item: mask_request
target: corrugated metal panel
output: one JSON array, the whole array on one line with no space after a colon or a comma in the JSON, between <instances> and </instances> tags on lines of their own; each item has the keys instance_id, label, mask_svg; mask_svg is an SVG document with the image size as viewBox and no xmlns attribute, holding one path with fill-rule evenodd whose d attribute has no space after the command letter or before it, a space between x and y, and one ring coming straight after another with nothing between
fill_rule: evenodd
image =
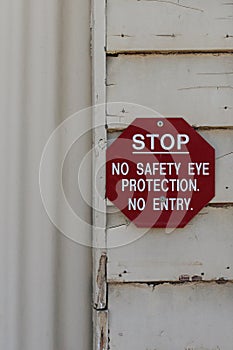
<instances>
[{"instance_id":1,"label":"corrugated metal panel","mask_svg":"<svg viewBox=\"0 0 233 350\"><path fill-rule=\"evenodd\" d=\"M90 308L91 290L91 253L89 248L85 248L68 240L58 233L50 222L41 202L38 180L38 172L41 153L49 135L62 120L90 103L89 22L89 2L82 0L39 0L23 1L11 0L2 0L0 6L0 41L1 45L0 66L1 125L0 132L1 154L1 177L0 186L1 190L0 211L1 223L0 240L0 348L7 350L58 350L91 349L91 312ZM80 198L74 198L81 206ZM87 217L92 214L88 212Z\"/></svg>"}]
</instances>

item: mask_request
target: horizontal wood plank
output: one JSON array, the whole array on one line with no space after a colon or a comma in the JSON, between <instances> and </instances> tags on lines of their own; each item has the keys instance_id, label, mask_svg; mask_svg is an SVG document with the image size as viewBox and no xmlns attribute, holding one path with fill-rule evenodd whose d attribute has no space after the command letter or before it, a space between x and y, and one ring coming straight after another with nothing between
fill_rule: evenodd
<instances>
[{"instance_id":1,"label":"horizontal wood plank","mask_svg":"<svg viewBox=\"0 0 233 350\"><path fill-rule=\"evenodd\" d=\"M119 51L172 50L214 50L233 49L233 7L231 2L219 0L185 0L181 1L175 0L170 1L162 0L108 0L107 5L107 49L111 52Z\"/></svg>"},{"instance_id":2,"label":"horizontal wood plank","mask_svg":"<svg viewBox=\"0 0 233 350\"><path fill-rule=\"evenodd\" d=\"M233 320L232 316L233 312L233 286L230 282L224 285L218 285L215 283L202 284L173 285L167 284L155 286L141 285L137 284L133 285L109 285L109 306L110 312L109 327L110 331L109 338L109 345L110 349L124 350L126 349L143 350L166 350L170 349L175 350L232 350L233 336Z\"/></svg>"},{"instance_id":3,"label":"horizontal wood plank","mask_svg":"<svg viewBox=\"0 0 233 350\"><path fill-rule=\"evenodd\" d=\"M183 275L187 275L190 280L196 278L206 280L215 280L221 278L233 280L233 206L221 208L206 207L184 228L170 232L163 229L152 229L137 240L129 244L113 249L108 249L108 281L112 282L159 281L179 281ZM130 226L123 214L119 213L108 214L108 225L107 236L109 242L118 237L126 237L131 235L130 231L135 230L135 237L140 230L133 225L132 222Z\"/></svg>"},{"instance_id":4,"label":"horizontal wood plank","mask_svg":"<svg viewBox=\"0 0 233 350\"><path fill-rule=\"evenodd\" d=\"M151 116L156 114L155 111L163 115L170 116L183 116L190 124L200 126L233 126L233 56L228 54L216 55L181 55L120 55L117 57L108 57L107 64L107 100L109 103L107 107L108 119L108 124L112 127L130 123L136 117ZM147 106L144 109L138 105Z\"/></svg>"},{"instance_id":5,"label":"horizontal wood plank","mask_svg":"<svg viewBox=\"0 0 233 350\"><path fill-rule=\"evenodd\" d=\"M216 152L216 195L210 203L226 203L228 202L233 203L233 187L232 183L233 173L233 130L206 130L204 131L200 131L200 134L215 148ZM109 140L109 144L115 140L121 133L118 132L108 134ZM107 205L112 205L110 201Z\"/></svg>"}]
</instances>

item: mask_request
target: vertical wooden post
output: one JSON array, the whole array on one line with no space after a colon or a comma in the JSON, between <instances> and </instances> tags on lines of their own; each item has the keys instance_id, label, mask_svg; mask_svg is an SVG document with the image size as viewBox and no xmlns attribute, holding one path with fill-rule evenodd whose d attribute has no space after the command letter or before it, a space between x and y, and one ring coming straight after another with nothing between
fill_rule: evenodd
<instances>
[{"instance_id":1,"label":"vertical wooden post","mask_svg":"<svg viewBox=\"0 0 233 350\"><path fill-rule=\"evenodd\" d=\"M107 315L107 295L106 272L107 257L106 252L106 221L105 178L105 155L107 142L106 121L106 87L105 83L106 75L106 61L105 38L106 34L105 23L106 19L105 6L105 0L92 0L92 16L91 25L92 41L91 45L92 55L92 93L93 115L93 179L92 183L93 193L92 199L93 211L93 309L93 327L94 339L93 350L107 350L108 346L107 341L108 337L107 332L108 328ZM98 193L96 189L98 185Z\"/></svg>"}]
</instances>

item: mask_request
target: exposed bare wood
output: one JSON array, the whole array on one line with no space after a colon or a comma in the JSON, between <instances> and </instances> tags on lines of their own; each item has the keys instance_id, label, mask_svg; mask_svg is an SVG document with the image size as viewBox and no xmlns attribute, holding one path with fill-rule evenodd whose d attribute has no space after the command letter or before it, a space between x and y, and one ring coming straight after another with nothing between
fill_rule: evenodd
<instances>
[{"instance_id":1,"label":"exposed bare wood","mask_svg":"<svg viewBox=\"0 0 233 350\"><path fill-rule=\"evenodd\" d=\"M108 350L108 312L106 311L94 311L94 349L99 350Z\"/></svg>"},{"instance_id":2,"label":"exposed bare wood","mask_svg":"<svg viewBox=\"0 0 233 350\"><path fill-rule=\"evenodd\" d=\"M94 300L95 300L94 304L94 308L98 310L105 309L106 307L106 300L107 286L106 282L107 276L107 269L106 271L107 265L107 256L105 252L103 252L99 260L99 264L97 274L95 277L96 279L95 283L96 285L96 289L95 287L96 294Z\"/></svg>"}]
</instances>

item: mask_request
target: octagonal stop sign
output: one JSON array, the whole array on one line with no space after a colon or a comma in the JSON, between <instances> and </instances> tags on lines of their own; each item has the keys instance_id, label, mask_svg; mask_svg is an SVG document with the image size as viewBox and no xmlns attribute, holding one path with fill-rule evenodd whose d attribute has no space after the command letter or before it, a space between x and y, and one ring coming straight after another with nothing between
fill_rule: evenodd
<instances>
[{"instance_id":1,"label":"octagonal stop sign","mask_svg":"<svg viewBox=\"0 0 233 350\"><path fill-rule=\"evenodd\" d=\"M109 200L114 203L130 221L134 222L137 227L146 227L169 228L183 227L215 196L215 149L182 118L138 118L107 148L106 177L107 175L106 195Z\"/></svg>"}]
</instances>

